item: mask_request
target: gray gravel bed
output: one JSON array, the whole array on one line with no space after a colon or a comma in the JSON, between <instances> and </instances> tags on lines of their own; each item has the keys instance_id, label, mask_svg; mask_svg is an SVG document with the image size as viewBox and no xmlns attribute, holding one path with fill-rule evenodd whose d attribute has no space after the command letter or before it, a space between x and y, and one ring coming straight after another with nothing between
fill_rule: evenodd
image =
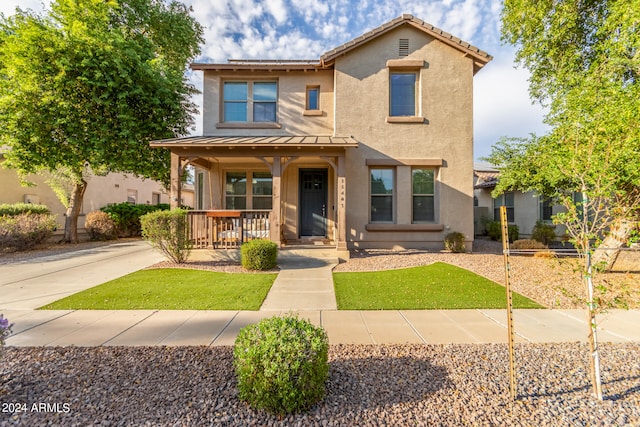
<instances>
[{"instance_id":1,"label":"gray gravel bed","mask_svg":"<svg viewBox=\"0 0 640 427\"><path fill-rule=\"evenodd\" d=\"M384 346L342 345L330 347L330 375L325 399L308 412L279 418L262 411L254 411L238 399L230 347L187 347L7 348L0 370L0 401L3 411L0 415L0 425L129 426L147 425L160 426L253 425L276 426L420 425L455 426L467 425L490 426L581 426L640 425L640 344L606 344L601 347L605 400L601 403L592 396L588 372L588 352L586 346L578 343L558 344L519 344L516 348L518 399L513 403L509 396L507 345L402 345ZM9 404L26 405L26 411L13 414L5 412Z\"/></svg>"}]
</instances>

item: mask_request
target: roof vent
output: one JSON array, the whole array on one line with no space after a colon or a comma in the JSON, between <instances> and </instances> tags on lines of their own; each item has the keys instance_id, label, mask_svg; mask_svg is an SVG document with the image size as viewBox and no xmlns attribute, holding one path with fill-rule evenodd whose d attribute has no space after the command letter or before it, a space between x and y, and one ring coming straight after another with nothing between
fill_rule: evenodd
<instances>
[{"instance_id":1,"label":"roof vent","mask_svg":"<svg viewBox=\"0 0 640 427\"><path fill-rule=\"evenodd\" d=\"M399 39L399 56L408 56L409 54L409 40L407 39Z\"/></svg>"}]
</instances>

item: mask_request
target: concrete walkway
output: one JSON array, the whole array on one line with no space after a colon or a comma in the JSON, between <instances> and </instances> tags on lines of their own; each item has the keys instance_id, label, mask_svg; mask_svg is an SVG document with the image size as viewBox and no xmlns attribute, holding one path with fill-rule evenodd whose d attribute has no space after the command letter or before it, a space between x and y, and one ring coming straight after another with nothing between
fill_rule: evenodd
<instances>
[{"instance_id":1,"label":"concrete walkway","mask_svg":"<svg viewBox=\"0 0 640 427\"><path fill-rule=\"evenodd\" d=\"M505 343L507 339L506 310L436 310L336 311L330 270L337 260L321 250L312 252L281 251L281 272L260 311L132 310L128 311L90 310L34 310L39 306L148 266L164 259L144 242L125 242L58 255L36 258L27 262L0 265L0 312L14 324L12 336L7 339L7 345L28 346L168 345L232 345L239 329L266 317L294 312L327 330L330 344L388 344L411 343L443 344L452 343ZM516 341L532 343L586 341L588 329L584 310L516 310L514 314ZM640 310L614 310L598 317L600 342L640 342Z\"/></svg>"},{"instance_id":2,"label":"concrete walkway","mask_svg":"<svg viewBox=\"0 0 640 427\"><path fill-rule=\"evenodd\" d=\"M128 346L233 345L238 332L243 327L267 317L286 314L291 311L181 311L161 310L103 311L93 310L71 311L17 310L1 310L14 324L14 333L6 342L13 346L100 346ZM507 343L506 310L461 310L357 311L315 310L296 312L327 331L330 344L391 344L414 343L437 344L462 343ZM517 343L586 342L587 328L584 310L516 310L513 315ZM615 310L598 317L600 332L598 336L600 342L640 342L640 311Z\"/></svg>"}]
</instances>

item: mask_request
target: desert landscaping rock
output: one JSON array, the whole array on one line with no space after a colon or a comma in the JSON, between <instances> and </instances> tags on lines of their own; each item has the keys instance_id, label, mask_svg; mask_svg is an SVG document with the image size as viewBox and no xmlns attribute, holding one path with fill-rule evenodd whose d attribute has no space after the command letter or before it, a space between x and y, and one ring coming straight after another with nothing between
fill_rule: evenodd
<instances>
[{"instance_id":1,"label":"desert landscaping rock","mask_svg":"<svg viewBox=\"0 0 640 427\"><path fill-rule=\"evenodd\" d=\"M594 426L640 425L640 344L606 344L601 347L605 401L601 402L592 396L587 346L575 343L541 345L525 344L516 346L518 398L512 402L509 395L508 354L506 345L409 345L375 346L340 345L330 347L330 375L324 400L305 413L279 417L255 410L238 400L230 347L186 347L8 348L1 369L0 403L26 404L26 411L16 413L0 412L0 425L62 425L157 426L190 425L269 426L421 425L456 426L464 425L563 426L586 425ZM34 402L49 404L49 411L32 410Z\"/></svg>"}]
</instances>

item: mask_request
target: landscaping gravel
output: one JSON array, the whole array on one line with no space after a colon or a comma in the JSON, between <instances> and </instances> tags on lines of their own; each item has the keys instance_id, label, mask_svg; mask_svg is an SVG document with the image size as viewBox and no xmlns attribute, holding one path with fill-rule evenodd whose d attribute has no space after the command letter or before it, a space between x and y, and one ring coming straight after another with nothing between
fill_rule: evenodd
<instances>
[{"instance_id":1,"label":"landscaping gravel","mask_svg":"<svg viewBox=\"0 0 640 427\"><path fill-rule=\"evenodd\" d=\"M183 347L7 348L0 370L0 405L0 425L129 426L203 426L208 425L315 426L386 425L460 426L465 425L490 426L607 426L640 425L640 344L604 344L601 348L604 401L600 402L593 396L588 373L588 350L584 344L520 344L516 346L517 400L510 400L507 345L404 345L382 346L343 345L330 347L330 375L325 399L305 413L280 417L252 409L238 399L230 347Z\"/></svg>"}]
</instances>

